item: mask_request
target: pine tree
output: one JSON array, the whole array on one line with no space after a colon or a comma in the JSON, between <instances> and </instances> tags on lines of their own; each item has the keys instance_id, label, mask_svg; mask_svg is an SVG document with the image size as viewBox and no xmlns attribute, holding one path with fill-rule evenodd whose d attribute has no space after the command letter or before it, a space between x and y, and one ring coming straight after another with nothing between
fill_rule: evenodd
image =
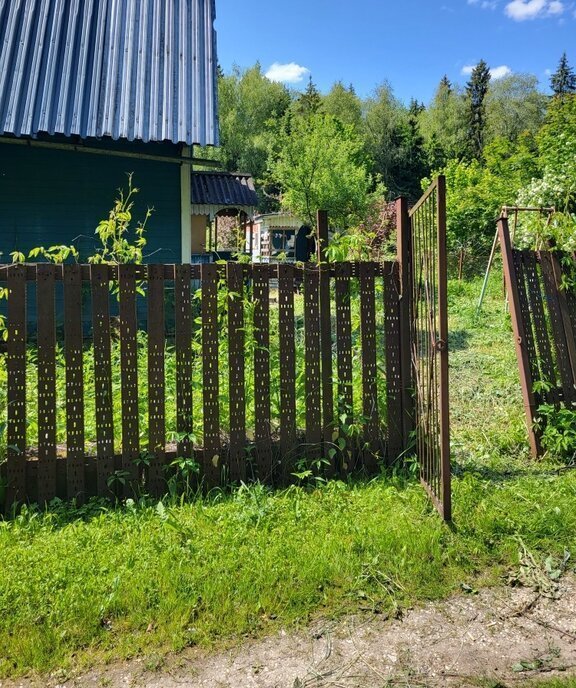
<instances>
[{"instance_id":1,"label":"pine tree","mask_svg":"<svg viewBox=\"0 0 576 688\"><path fill-rule=\"evenodd\" d=\"M295 104L296 113L307 117L315 114L321 110L322 104L322 99L320 93L310 77L306 90L300 95Z\"/></svg>"},{"instance_id":2,"label":"pine tree","mask_svg":"<svg viewBox=\"0 0 576 688\"><path fill-rule=\"evenodd\" d=\"M568 62L566 52L564 52L560 60L557 70L550 78L550 86L555 96L560 96L576 92L576 75Z\"/></svg>"},{"instance_id":3,"label":"pine tree","mask_svg":"<svg viewBox=\"0 0 576 688\"><path fill-rule=\"evenodd\" d=\"M485 61L481 60L472 71L470 79L466 86L466 90L468 101L468 156L473 159L480 159L482 156L484 141L484 135L486 122L485 101L488 89L490 78L490 71Z\"/></svg>"},{"instance_id":4,"label":"pine tree","mask_svg":"<svg viewBox=\"0 0 576 688\"><path fill-rule=\"evenodd\" d=\"M439 85L441 89L445 89L448 93L452 93L452 85L450 81L447 76L448 75L444 75L441 80Z\"/></svg>"}]
</instances>

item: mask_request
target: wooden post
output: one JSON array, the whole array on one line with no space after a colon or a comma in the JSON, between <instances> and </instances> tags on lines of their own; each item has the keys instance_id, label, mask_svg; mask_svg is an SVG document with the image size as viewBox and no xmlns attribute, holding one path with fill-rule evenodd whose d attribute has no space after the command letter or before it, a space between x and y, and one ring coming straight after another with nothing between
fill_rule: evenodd
<instances>
[{"instance_id":1,"label":"wooden post","mask_svg":"<svg viewBox=\"0 0 576 688\"><path fill-rule=\"evenodd\" d=\"M536 414L536 405L533 387L533 382L526 345L524 325L521 314L519 295L517 285L517 277L513 259L510 235L507 217L501 216L498 221L498 229L503 261L504 277L509 297L510 311L516 351L519 368L522 393L526 414L530 447L533 457L537 458L541 452L541 445L534 428L534 421Z\"/></svg>"},{"instance_id":2,"label":"wooden post","mask_svg":"<svg viewBox=\"0 0 576 688\"><path fill-rule=\"evenodd\" d=\"M411 223L408 212L407 198L400 198L396 200L397 232L397 256L400 272L400 331L401 353L400 357L401 369L402 406L403 428L403 445L404 449L409 446L410 436L414 428L414 405L413 392L414 382L411 355L411 309L410 304L412 296L412 248Z\"/></svg>"}]
</instances>

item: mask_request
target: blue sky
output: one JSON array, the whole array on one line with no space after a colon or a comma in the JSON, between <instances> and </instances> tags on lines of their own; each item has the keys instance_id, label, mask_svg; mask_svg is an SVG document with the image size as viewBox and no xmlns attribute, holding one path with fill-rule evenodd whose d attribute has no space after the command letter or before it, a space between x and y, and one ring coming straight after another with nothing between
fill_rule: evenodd
<instances>
[{"instance_id":1,"label":"blue sky","mask_svg":"<svg viewBox=\"0 0 576 688\"><path fill-rule=\"evenodd\" d=\"M576 69L576 0L357 0L350 2L327 0L292 0L288 3L277 0L216 0L219 62L227 73L234 64L247 68L259 60L265 73L275 64L280 66L270 74L296 88L304 88L309 73L321 91L326 92L335 80L353 84L360 96L365 97L383 80L388 80L397 96L406 102L413 96L427 103L444 73L454 82L465 83L467 69L483 58L498 74L526 72L535 74L547 89L549 70L555 70L563 50L567 51L569 61Z\"/></svg>"}]
</instances>

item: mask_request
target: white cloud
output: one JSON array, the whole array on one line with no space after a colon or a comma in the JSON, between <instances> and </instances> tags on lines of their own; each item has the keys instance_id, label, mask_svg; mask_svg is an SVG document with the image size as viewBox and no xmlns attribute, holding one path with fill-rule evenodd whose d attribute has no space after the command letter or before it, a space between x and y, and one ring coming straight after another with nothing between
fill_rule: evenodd
<instances>
[{"instance_id":1,"label":"white cloud","mask_svg":"<svg viewBox=\"0 0 576 688\"><path fill-rule=\"evenodd\" d=\"M561 15L565 9L564 3L559 0L513 0L505 6L505 13L511 18L516 21L522 21Z\"/></svg>"},{"instance_id":2,"label":"white cloud","mask_svg":"<svg viewBox=\"0 0 576 688\"><path fill-rule=\"evenodd\" d=\"M497 80L503 78L512 74L512 70L506 65L502 65L497 67L490 69L490 75L493 80Z\"/></svg>"},{"instance_id":3,"label":"white cloud","mask_svg":"<svg viewBox=\"0 0 576 688\"><path fill-rule=\"evenodd\" d=\"M492 79L497 80L512 74L512 70L506 65L503 65L490 69L490 75ZM461 74L467 76L471 75L472 71L475 69L476 65L464 65L461 70Z\"/></svg>"},{"instance_id":4,"label":"white cloud","mask_svg":"<svg viewBox=\"0 0 576 688\"><path fill-rule=\"evenodd\" d=\"M310 70L293 62L285 64L276 63L275 61L264 75L271 81L287 83L297 83L302 81L305 75L309 73Z\"/></svg>"}]
</instances>

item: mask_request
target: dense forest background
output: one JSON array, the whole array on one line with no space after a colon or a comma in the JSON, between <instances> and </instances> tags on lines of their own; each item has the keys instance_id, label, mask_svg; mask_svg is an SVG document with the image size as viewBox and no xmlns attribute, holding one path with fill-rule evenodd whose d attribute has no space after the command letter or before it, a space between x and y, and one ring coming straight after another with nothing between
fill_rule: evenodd
<instances>
[{"instance_id":1,"label":"dense forest background","mask_svg":"<svg viewBox=\"0 0 576 688\"><path fill-rule=\"evenodd\" d=\"M518 242L528 245L542 240L543 232L552 233L565 248L576 249L576 76L564 53L550 81L550 94L543 93L535 75L514 74L498 79L491 78L489 66L482 61L476 65L464 87L441 78L431 103L400 103L388 82L382 82L366 100L357 96L354 86L336 82L327 94L320 94L311 77L304 91L297 91L265 78L259 63L247 69L235 68L231 74L219 73L221 148L202 151L204 156L218 159L225 170L251 173L255 178L262 211L289 210L312 224L318 207L329 211L332 224L346 233L362 232L375 234L390 221L388 202L402 194L414 202L433 175L442 172L447 176L449 237L451 250L484 253L490 245L501 205L553 206L557 211L551 224L535 213L519 222Z\"/></svg>"}]
</instances>

